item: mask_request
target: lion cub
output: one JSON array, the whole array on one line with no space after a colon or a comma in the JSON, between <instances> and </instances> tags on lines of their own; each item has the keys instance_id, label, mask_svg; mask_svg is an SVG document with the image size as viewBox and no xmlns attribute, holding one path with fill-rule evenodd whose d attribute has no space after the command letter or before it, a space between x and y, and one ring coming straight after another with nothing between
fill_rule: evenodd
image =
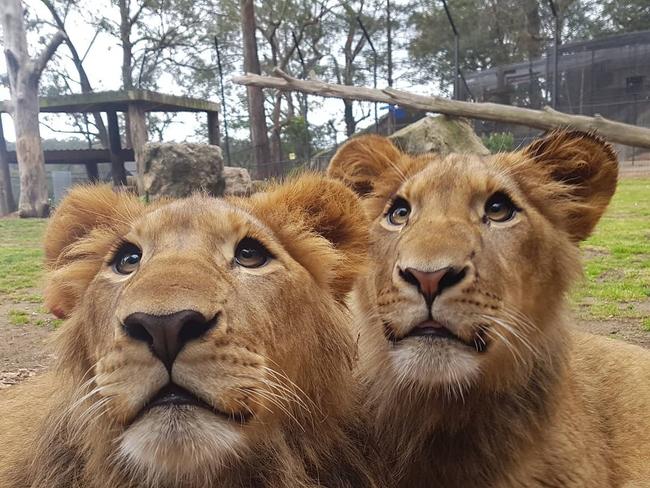
<instances>
[{"instance_id":1,"label":"lion cub","mask_svg":"<svg viewBox=\"0 0 650 488\"><path fill-rule=\"evenodd\" d=\"M370 220L370 270L357 285L353 302L360 325L361 373L367 388L365 399L373 410L377 434L399 487L635 487L650 486L650 351L610 339L583 334L571 328L565 295L581 270L578 244L590 235L616 189L617 159L611 147L594 135L571 131L555 131L520 151L484 157L454 154L443 157L432 154L414 157L400 153L388 140L373 135L354 139L339 150L329 168L330 175L340 178L365 198L365 210Z\"/></svg>"},{"instance_id":2,"label":"lion cub","mask_svg":"<svg viewBox=\"0 0 650 488\"><path fill-rule=\"evenodd\" d=\"M49 277L45 303L66 321L60 330L57 370L2 393L0 400L0 488L207 487L364 487L385 486L374 479L353 439L361 435L352 372L355 344L344 299L362 265L368 230L357 197L341 183L318 176L306 176L248 199L223 200L200 196L145 206L135 197L92 186L73 189L53 216L44 239Z\"/></svg>"}]
</instances>

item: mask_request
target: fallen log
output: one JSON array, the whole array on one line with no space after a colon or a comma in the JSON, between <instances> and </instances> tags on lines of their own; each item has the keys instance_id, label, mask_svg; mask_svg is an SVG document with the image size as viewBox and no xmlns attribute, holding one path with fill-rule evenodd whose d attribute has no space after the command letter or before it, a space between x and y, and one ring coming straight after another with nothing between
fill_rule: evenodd
<instances>
[{"instance_id":1,"label":"fallen log","mask_svg":"<svg viewBox=\"0 0 650 488\"><path fill-rule=\"evenodd\" d=\"M448 115L523 125L540 129L552 129L560 127L568 127L583 131L596 131L609 141L636 147L650 148L650 129L613 121L598 115L593 116L573 115L557 111L547 106L541 110L537 110L492 103L480 103L452 100L435 96L424 96L390 88L376 89L328 83L316 79L303 80L292 77L279 69L274 69L274 76L265 76L248 73L244 75L234 77L232 81L236 84L288 91L294 91L327 97L400 105L409 108Z\"/></svg>"}]
</instances>

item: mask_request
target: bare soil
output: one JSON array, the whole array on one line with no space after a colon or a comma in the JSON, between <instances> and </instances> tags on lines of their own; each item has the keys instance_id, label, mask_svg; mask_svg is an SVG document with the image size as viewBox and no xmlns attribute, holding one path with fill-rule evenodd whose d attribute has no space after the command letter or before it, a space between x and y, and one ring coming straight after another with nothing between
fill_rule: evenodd
<instances>
[{"instance_id":1,"label":"bare soil","mask_svg":"<svg viewBox=\"0 0 650 488\"><path fill-rule=\"evenodd\" d=\"M52 348L49 343L54 329L50 326L39 326L30 324L20 325L14 325L9 318L9 311L14 310L24 310L30 312L30 319L35 321L41 318L46 321L51 317L39 311L39 305L28 303L6 303L0 298L0 390L6 388L34 375L48 366L53 360Z\"/></svg>"}]
</instances>

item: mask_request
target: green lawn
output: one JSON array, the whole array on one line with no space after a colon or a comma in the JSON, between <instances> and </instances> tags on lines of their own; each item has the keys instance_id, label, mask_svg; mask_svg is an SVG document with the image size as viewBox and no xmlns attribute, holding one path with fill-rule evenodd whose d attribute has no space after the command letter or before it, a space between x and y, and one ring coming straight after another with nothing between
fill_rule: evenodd
<instances>
[{"instance_id":1,"label":"green lawn","mask_svg":"<svg viewBox=\"0 0 650 488\"><path fill-rule=\"evenodd\" d=\"M0 219L0 296L8 297L15 301L40 301L39 297L34 292L34 288L39 287L42 274L42 261L43 257L41 240L46 223L44 219Z\"/></svg>"},{"instance_id":2,"label":"green lawn","mask_svg":"<svg viewBox=\"0 0 650 488\"><path fill-rule=\"evenodd\" d=\"M593 236L582 245L585 252L585 279L574 292L573 299L577 303L581 314L595 318L626 317L642 319L645 327L650 331L650 318L647 309L650 298L650 179L631 179L621 181L609 209L600 222Z\"/></svg>"},{"instance_id":3,"label":"green lawn","mask_svg":"<svg viewBox=\"0 0 650 488\"><path fill-rule=\"evenodd\" d=\"M620 182L618 190L608 211L599 224L593 236L582 245L585 252L585 280L578 284L572 295L578 314L584 318L601 319L615 317L628 317L642 320L645 327L650 330L649 304L650 300L650 179L628 179ZM41 302L40 290L42 274L42 259L41 238L46 224L45 220L0 219L0 296L4 302L20 304ZM11 310L10 322L23 323L28 319L18 310Z\"/></svg>"}]
</instances>

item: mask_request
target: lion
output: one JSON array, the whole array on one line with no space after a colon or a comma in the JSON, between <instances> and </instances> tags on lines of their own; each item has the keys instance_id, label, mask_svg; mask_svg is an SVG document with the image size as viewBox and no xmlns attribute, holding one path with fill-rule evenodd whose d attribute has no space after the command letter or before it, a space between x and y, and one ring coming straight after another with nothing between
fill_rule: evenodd
<instances>
[{"instance_id":1,"label":"lion","mask_svg":"<svg viewBox=\"0 0 650 488\"><path fill-rule=\"evenodd\" d=\"M578 244L589 236L608 204L617 186L617 158L611 147L595 134L557 129L520 150L487 156L464 154L410 156L399 151L388 139L372 135L355 138L339 149L327 171L364 197L364 210L370 221L370 266L353 291L352 303L360 331L360 375L366 387L365 396L382 450L382 457L390 467L398 487L591 487L650 486L650 351L614 340L585 334L573 328L565 295L581 272Z\"/></svg>"},{"instance_id":2,"label":"lion","mask_svg":"<svg viewBox=\"0 0 650 488\"><path fill-rule=\"evenodd\" d=\"M58 362L54 371L4 392L0 399L0 484L3 488L214 487L384 487L365 461L360 409L352 370L357 349L344 299L364 264L367 229L357 196L340 182L314 175L306 175L248 198L217 199L202 195L145 205L136 197L100 186L74 188L57 209L44 235L48 280L45 306L66 319L58 336Z\"/></svg>"}]
</instances>

